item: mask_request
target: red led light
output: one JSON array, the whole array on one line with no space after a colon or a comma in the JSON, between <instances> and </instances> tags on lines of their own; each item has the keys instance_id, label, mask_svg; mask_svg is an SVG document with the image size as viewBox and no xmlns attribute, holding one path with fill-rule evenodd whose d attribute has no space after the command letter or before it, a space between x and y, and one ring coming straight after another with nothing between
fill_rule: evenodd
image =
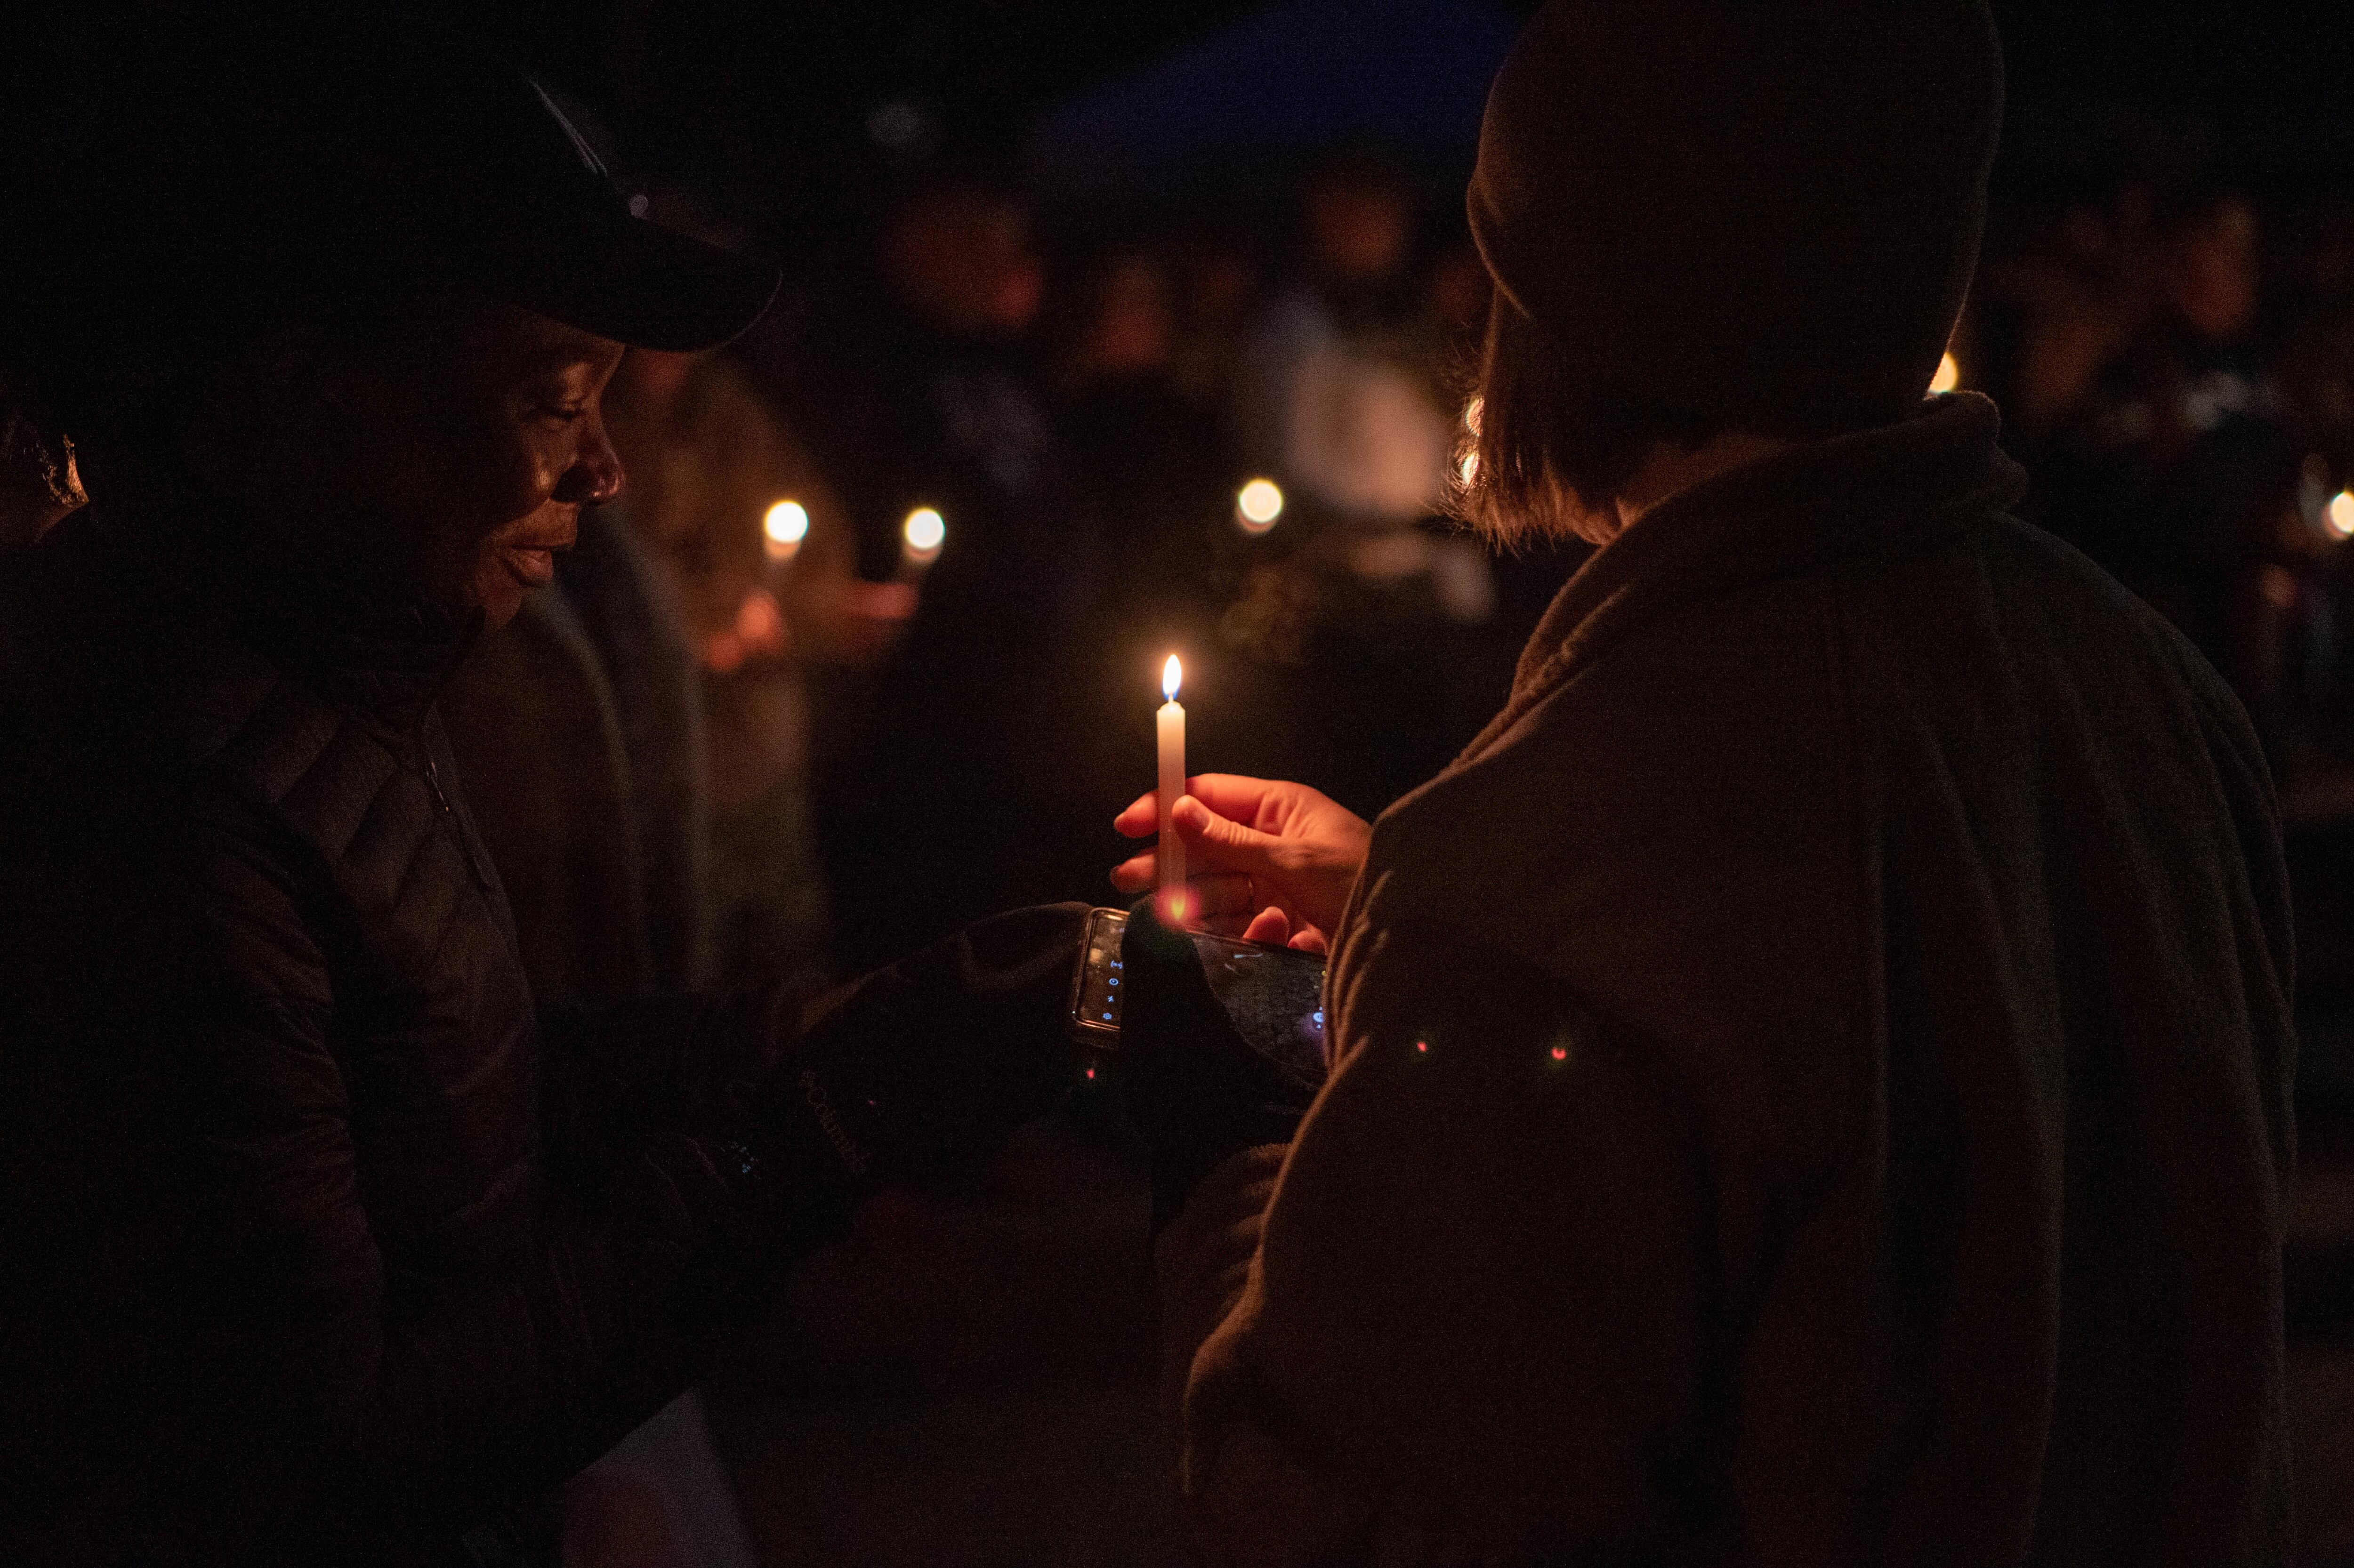
<instances>
[{"instance_id":1,"label":"red led light","mask_svg":"<svg viewBox=\"0 0 2354 1568\"><path fill-rule=\"evenodd\" d=\"M1418 1054L1427 1054L1429 1047L1426 1041L1416 1041L1416 1047Z\"/></svg>"},{"instance_id":2,"label":"red led light","mask_svg":"<svg viewBox=\"0 0 2354 1568\"><path fill-rule=\"evenodd\" d=\"M1567 1054L1566 1047L1555 1046L1551 1049L1551 1056L1555 1062L1564 1061Z\"/></svg>"}]
</instances>

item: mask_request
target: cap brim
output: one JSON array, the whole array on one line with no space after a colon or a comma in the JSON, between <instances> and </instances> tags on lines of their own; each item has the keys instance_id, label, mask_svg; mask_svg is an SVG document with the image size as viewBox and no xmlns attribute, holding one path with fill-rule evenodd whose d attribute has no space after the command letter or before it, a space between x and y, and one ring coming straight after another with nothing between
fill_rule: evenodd
<instances>
[{"instance_id":1,"label":"cap brim","mask_svg":"<svg viewBox=\"0 0 2354 1568\"><path fill-rule=\"evenodd\" d=\"M781 283L775 267L646 221L617 213L592 219L552 245L555 236L541 233L519 265L497 268L483 281L495 296L628 346L687 353L719 346L746 331L768 310Z\"/></svg>"}]
</instances>

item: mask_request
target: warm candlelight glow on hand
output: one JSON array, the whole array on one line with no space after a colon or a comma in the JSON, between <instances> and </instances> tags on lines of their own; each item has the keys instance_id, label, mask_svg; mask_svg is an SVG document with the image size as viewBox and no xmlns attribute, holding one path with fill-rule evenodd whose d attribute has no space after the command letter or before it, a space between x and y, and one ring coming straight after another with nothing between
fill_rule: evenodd
<instances>
[{"instance_id":1,"label":"warm candlelight glow on hand","mask_svg":"<svg viewBox=\"0 0 2354 1568\"><path fill-rule=\"evenodd\" d=\"M1175 701L1182 683L1182 670L1179 657L1172 653L1168 659L1164 666L1162 681L1162 689L1165 700Z\"/></svg>"}]
</instances>

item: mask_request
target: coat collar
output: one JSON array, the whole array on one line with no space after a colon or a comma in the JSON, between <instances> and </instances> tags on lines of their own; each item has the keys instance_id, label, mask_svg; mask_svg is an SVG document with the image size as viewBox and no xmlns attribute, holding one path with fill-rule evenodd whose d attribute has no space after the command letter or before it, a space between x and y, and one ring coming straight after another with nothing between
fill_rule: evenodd
<instances>
[{"instance_id":1,"label":"coat collar","mask_svg":"<svg viewBox=\"0 0 2354 1568\"><path fill-rule=\"evenodd\" d=\"M1545 697L1646 621L1702 599L1862 556L1914 554L1935 546L2014 504L2026 487L2025 471L1999 450L1999 416L1990 400L1964 392L1927 401L1916 415L1900 423L1797 447L1702 482L1666 502L1591 557L1556 597L1522 655L1508 705L1463 754L1467 759L1487 750Z\"/></svg>"}]
</instances>

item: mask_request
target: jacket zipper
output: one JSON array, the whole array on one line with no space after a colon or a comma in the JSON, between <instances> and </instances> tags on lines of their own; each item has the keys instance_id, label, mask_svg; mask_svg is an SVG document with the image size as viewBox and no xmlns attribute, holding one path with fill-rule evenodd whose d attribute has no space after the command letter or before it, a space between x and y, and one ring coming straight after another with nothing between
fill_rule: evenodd
<instances>
[{"instance_id":1,"label":"jacket zipper","mask_svg":"<svg viewBox=\"0 0 2354 1568\"><path fill-rule=\"evenodd\" d=\"M479 887L488 890L490 883L472 842L442 787L429 741L424 749L425 777L451 834L456 840Z\"/></svg>"}]
</instances>

